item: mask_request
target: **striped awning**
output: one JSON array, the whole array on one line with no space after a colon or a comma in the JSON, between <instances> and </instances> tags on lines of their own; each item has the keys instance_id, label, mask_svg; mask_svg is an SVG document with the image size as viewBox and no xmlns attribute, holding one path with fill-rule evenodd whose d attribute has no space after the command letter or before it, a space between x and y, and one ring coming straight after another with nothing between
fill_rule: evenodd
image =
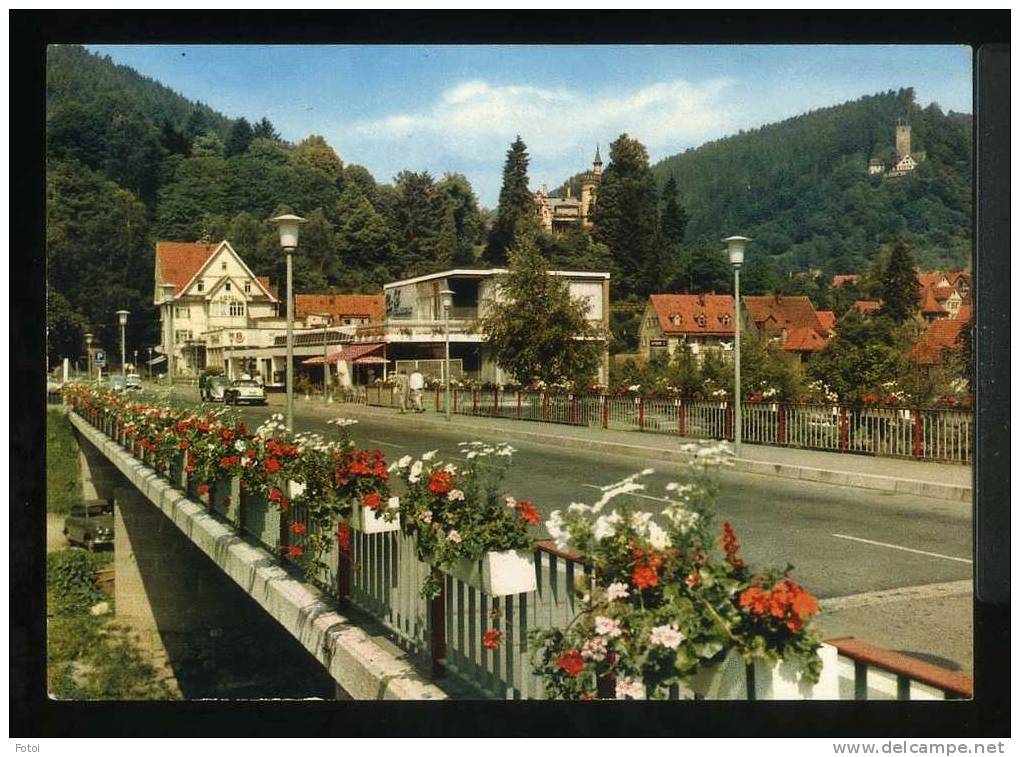
<instances>
[{"instance_id":1,"label":"striped awning","mask_svg":"<svg viewBox=\"0 0 1020 757\"><path fill-rule=\"evenodd\" d=\"M372 343L368 344L353 344L346 347L342 350L327 357L328 364L335 364L341 361L349 361L361 364L362 360L367 360L367 356L384 346L382 343ZM321 365L323 362L323 356L314 356L302 361L302 365ZM378 360L373 360L370 362L385 362L385 359L378 355Z\"/></svg>"}]
</instances>

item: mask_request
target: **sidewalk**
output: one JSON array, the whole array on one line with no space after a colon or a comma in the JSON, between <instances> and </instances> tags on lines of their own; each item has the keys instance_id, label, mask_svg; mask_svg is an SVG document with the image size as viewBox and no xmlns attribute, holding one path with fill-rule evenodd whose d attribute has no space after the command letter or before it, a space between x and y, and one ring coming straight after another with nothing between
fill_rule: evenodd
<instances>
[{"instance_id":1,"label":"sidewalk","mask_svg":"<svg viewBox=\"0 0 1020 757\"><path fill-rule=\"evenodd\" d=\"M744 444L741 457L735 460L735 469L745 472L970 503L972 496L972 468L968 466L770 446ZM694 440L670 435L476 416L454 415L450 422L429 408L425 414L398 416L396 409L339 403L326 405L314 400L296 402L296 413L334 417L340 415L378 419L397 418L403 427L421 427L455 429L466 434L489 434L541 443L644 458L674 460L687 457L679 449L680 445Z\"/></svg>"}]
</instances>

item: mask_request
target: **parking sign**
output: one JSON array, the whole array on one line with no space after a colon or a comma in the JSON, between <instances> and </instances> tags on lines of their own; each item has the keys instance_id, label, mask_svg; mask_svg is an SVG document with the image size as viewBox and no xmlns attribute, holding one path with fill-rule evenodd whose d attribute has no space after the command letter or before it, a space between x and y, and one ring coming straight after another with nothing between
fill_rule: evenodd
<instances>
[{"instance_id":1,"label":"parking sign","mask_svg":"<svg viewBox=\"0 0 1020 757\"><path fill-rule=\"evenodd\" d=\"M97 350L94 354L94 365L98 368L102 368L106 367L105 352L101 350Z\"/></svg>"}]
</instances>

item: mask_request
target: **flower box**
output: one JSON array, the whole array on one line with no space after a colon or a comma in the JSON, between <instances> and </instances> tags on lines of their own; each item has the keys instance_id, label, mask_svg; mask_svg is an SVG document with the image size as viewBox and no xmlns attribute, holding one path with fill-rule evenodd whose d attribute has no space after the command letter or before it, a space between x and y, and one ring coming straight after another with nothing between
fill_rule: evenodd
<instances>
[{"instance_id":1,"label":"flower box","mask_svg":"<svg viewBox=\"0 0 1020 757\"><path fill-rule=\"evenodd\" d=\"M240 478L219 478L211 488L210 492L202 499L207 499L211 509L221 515L233 524L239 523L240 489Z\"/></svg>"},{"instance_id":2,"label":"flower box","mask_svg":"<svg viewBox=\"0 0 1020 757\"><path fill-rule=\"evenodd\" d=\"M512 550L510 551L486 552L477 560L461 560L448 571L451 576L477 589L490 597L497 597L534 591L537 587L533 552L529 550Z\"/></svg>"},{"instance_id":3,"label":"flower box","mask_svg":"<svg viewBox=\"0 0 1020 757\"><path fill-rule=\"evenodd\" d=\"M353 529L366 534L381 533L396 531L400 529L399 515L391 522L382 517L383 509L377 511L356 502L352 504L352 512L348 519L348 523ZM398 497L390 497L386 509L396 509L399 505Z\"/></svg>"},{"instance_id":4,"label":"flower box","mask_svg":"<svg viewBox=\"0 0 1020 757\"><path fill-rule=\"evenodd\" d=\"M242 492L241 497L241 504L239 518L239 524L242 531L250 535L274 552L280 547L281 523L281 513L278 507L260 494Z\"/></svg>"},{"instance_id":5,"label":"flower box","mask_svg":"<svg viewBox=\"0 0 1020 757\"><path fill-rule=\"evenodd\" d=\"M748 665L736 650L730 650L722 661L704 664L688 685L698 698L713 700L832 700L839 699L839 679L836 647L825 644L817 651L823 662L820 680L814 684L802 680L802 674L795 661L785 661L775 664L757 660Z\"/></svg>"}]
</instances>

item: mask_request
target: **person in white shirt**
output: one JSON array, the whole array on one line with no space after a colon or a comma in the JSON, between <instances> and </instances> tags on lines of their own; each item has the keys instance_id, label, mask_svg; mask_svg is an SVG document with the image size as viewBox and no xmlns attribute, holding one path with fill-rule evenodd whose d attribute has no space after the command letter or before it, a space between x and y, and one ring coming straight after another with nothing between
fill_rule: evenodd
<instances>
[{"instance_id":1,"label":"person in white shirt","mask_svg":"<svg viewBox=\"0 0 1020 757\"><path fill-rule=\"evenodd\" d=\"M416 369L411 374L409 380L409 386L414 410L421 413L425 412L423 402L424 376Z\"/></svg>"}]
</instances>

